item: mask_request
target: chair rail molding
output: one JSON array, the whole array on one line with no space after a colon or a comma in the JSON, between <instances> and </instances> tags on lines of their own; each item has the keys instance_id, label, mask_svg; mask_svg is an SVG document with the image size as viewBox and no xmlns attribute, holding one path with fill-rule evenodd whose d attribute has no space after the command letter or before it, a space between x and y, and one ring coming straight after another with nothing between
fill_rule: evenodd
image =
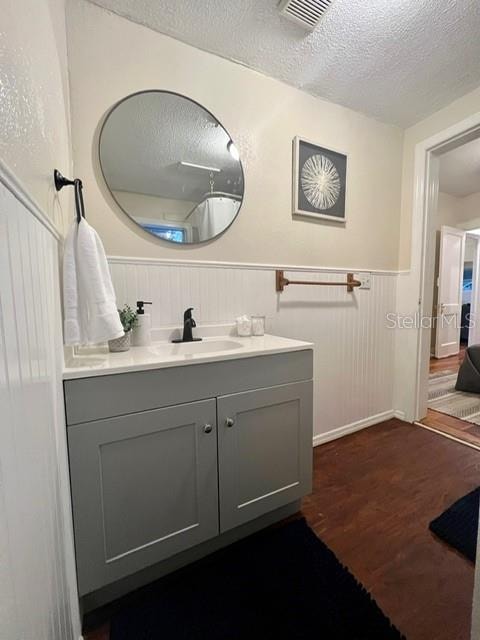
<instances>
[{"instance_id":1,"label":"chair rail molding","mask_svg":"<svg viewBox=\"0 0 480 640\"><path fill-rule=\"evenodd\" d=\"M375 269L364 267L342 267L300 265L289 265L285 263L278 263L274 264L264 263L254 263L198 260L181 258L177 259L151 258L127 256L116 256L112 255L107 257L110 264L151 265L166 265L191 266L232 269L246 269L276 271L274 270L308 272L343 273L353 272L358 274L364 272L379 275L386 275L395 276L401 274L407 274L410 270L387 270Z\"/></svg>"}]
</instances>

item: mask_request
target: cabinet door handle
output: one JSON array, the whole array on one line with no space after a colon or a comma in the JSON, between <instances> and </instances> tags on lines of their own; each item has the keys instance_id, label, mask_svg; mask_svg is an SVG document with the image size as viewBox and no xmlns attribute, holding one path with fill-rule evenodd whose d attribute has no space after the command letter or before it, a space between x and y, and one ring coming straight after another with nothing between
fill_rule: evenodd
<instances>
[{"instance_id":1,"label":"cabinet door handle","mask_svg":"<svg viewBox=\"0 0 480 640\"><path fill-rule=\"evenodd\" d=\"M226 426L229 427L233 427L235 423L235 419L233 418L227 418L225 422Z\"/></svg>"},{"instance_id":2,"label":"cabinet door handle","mask_svg":"<svg viewBox=\"0 0 480 640\"><path fill-rule=\"evenodd\" d=\"M213 428L211 424L205 424L203 428L205 434L211 433Z\"/></svg>"}]
</instances>

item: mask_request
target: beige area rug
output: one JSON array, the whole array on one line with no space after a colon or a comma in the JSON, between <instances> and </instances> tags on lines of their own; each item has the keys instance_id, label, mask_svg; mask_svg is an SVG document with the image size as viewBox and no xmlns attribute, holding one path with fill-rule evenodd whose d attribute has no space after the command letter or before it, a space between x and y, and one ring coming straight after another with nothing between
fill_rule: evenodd
<instances>
[{"instance_id":1,"label":"beige area rug","mask_svg":"<svg viewBox=\"0 0 480 640\"><path fill-rule=\"evenodd\" d=\"M444 371L430 374L429 381L428 408L476 424L480 425L480 394L472 394L454 390L457 377L457 371Z\"/></svg>"}]
</instances>

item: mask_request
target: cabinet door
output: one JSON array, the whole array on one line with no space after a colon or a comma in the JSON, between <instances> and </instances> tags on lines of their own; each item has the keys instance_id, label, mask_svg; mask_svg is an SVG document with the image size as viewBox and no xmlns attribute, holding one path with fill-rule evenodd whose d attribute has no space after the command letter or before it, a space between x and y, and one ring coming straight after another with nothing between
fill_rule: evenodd
<instances>
[{"instance_id":1,"label":"cabinet door","mask_svg":"<svg viewBox=\"0 0 480 640\"><path fill-rule=\"evenodd\" d=\"M300 498L311 491L312 473L312 382L309 381L225 396L217 399L220 503L220 528L222 532L260 516L265 513Z\"/></svg>"},{"instance_id":2,"label":"cabinet door","mask_svg":"<svg viewBox=\"0 0 480 640\"><path fill-rule=\"evenodd\" d=\"M215 399L76 425L68 428L68 437L77 565L80 595L85 594L214 536L218 534L218 496L216 418Z\"/></svg>"}]
</instances>

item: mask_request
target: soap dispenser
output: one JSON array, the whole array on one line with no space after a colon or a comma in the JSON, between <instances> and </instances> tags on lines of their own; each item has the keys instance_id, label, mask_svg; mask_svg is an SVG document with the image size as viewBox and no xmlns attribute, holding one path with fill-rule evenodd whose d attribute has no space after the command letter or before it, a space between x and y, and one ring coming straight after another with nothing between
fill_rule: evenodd
<instances>
[{"instance_id":1,"label":"soap dispenser","mask_svg":"<svg viewBox=\"0 0 480 640\"><path fill-rule=\"evenodd\" d=\"M151 343L151 315L145 313L144 305L153 303L149 302L143 301L137 301L137 324L132 333L132 342L133 346L149 346Z\"/></svg>"}]
</instances>

